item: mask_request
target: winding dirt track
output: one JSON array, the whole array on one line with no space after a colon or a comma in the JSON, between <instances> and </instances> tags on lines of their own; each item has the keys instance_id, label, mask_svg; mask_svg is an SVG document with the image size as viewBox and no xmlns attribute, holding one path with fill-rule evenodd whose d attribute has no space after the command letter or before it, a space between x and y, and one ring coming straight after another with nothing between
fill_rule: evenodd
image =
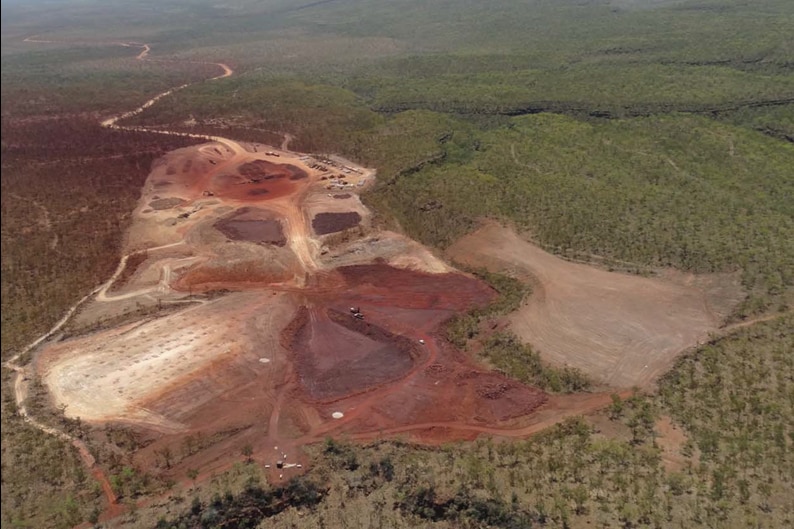
<instances>
[{"instance_id":1,"label":"winding dirt track","mask_svg":"<svg viewBox=\"0 0 794 529\"><path fill-rule=\"evenodd\" d=\"M70 308L64 316L48 331L4 363L5 367L12 370L16 373L14 383L15 397L18 413L23 420L32 426L47 434L55 436L73 445L78 451L85 466L100 484L109 506L106 514L111 517L120 513L117 503L117 498L104 471L96 465L96 461L85 442L51 426L43 424L30 415L25 405L29 389L28 384L31 374L30 365L19 365L19 359L59 331L72 317L78 308L100 291L103 287L107 287L113 281L111 279L82 298Z\"/></svg>"}]
</instances>

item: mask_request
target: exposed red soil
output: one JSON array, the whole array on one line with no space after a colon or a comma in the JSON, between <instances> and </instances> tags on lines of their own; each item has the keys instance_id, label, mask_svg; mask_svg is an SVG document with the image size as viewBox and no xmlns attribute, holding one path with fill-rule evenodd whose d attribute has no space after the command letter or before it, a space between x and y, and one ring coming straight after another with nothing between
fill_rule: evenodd
<instances>
[{"instance_id":1,"label":"exposed red soil","mask_svg":"<svg viewBox=\"0 0 794 529\"><path fill-rule=\"evenodd\" d=\"M307 181L307 173L294 165L286 164L278 164L262 160L244 163L236 167L226 165L222 157L226 155L220 147L215 149L218 159L199 159L187 158L182 164L174 163L169 168L167 179L159 179L152 182L153 186L163 192L177 189L181 196L191 196L197 198L211 194L219 198L231 199L253 203L263 200L269 200L291 194L298 190L301 183ZM213 170L223 166L225 171L217 172Z\"/></svg>"},{"instance_id":2,"label":"exposed red soil","mask_svg":"<svg viewBox=\"0 0 794 529\"><path fill-rule=\"evenodd\" d=\"M335 324L379 344L392 343L394 348L357 352L362 357L393 354L388 363L399 367L389 372L383 365L368 373L354 369L334 371L342 385L359 388L358 395L353 391L327 404L345 412L345 432L394 427L415 422L460 421L470 424L491 424L529 414L547 399L542 391L524 386L499 374L485 371L438 336L440 325L456 312L487 303L495 294L480 281L460 274L430 274L393 268L386 265L361 265L338 269L345 283L340 290L322 293L316 298L312 296L313 303L325 302L332 309L325 311L329 321L325 327ZM322 329L323 310L305 310L293 330L300 344L301 331L313 326ZM336 359L328 360L321 345L314 350L317 366L333 366ZM345 367L355 366L356 361L343 345L337 356ZM377 376L396 379L369 390ZM360 309L365 320L354 319L349 307ZM317 345L321 344L324 336L320 333ZM355 410L352 415L345 410Z\"/></svg>"},{"instance_id":3,"label":"exposed red soil","mask_svg":"<svg viewBox=\"0 0 794 529\"><path fill-rule=\"evenodd\" d=\"M281 330L278 349L253 321L231 346L238 347L177 386L153 396L146 407L188 426L186 431L152 435L152 443L138 453L138 459L152 466L160 465L156 451L182 445L187 435L202 437L206 446L161 472L178 477L192 467L208 474L226 469L245 444L253 446L255 461L272 465L287 452L291 461L303 461L299 447L335 435L370 438L392 431L396 435L408 435L417 441L438 443L451 440L475 438L494 429L496 436L531 423L532 414L549 399L541 390L525 386L498 373L489 372L439 337L440 325L454 313L488 302L495 294L480 281L458 273L428 274L378 264L346 267L331 273L319 274L306 289L284 288L280 295L299 303L297 310L288 315L280 311ZM259 293L235 294L250 301L240 302L231 321L255 320L271 310L249 299L261 299L263 304L278 292L264 290ZM361 309L364 320L354 318L349 307ZM332 417L334 411L344 414L339 420ZM273 468L271 479L279 481ZM259 356L269 357L264 364Z\"/></svg>"},{"instance_id":4,"label":"exposed red soil","mask_svg":"<svg viewBox=\"0 0 794 529\"><path fill-rule=\"evenodd\" d=\"M192 268L174 282L172 286L175 290L183 291L202 292L225 289L232 290L243 290L253 288L260 288L270 284L283 282L292 278L292 274L286 270L268 267L266 263L240 263L235 265L214 267L210 266L203 266Z\"/></svg>"},{"instance_id":5,"label":"exposed red soil","mask_svg":"<svg viewBox=\"0 0 794 529\"><path fill-rule=\"evenodd\" d=\"M324 212L316 215L312 221L312 226L316 234L323 235L337 232L357 226L361 221L361 217L359 213L355 212L346 212L342 213L330 212Z\"/></svg>"},{"instance_id":6,"label":"exposed red soil","mask_svg":"<svg viewBox=\"0 0 794 529\"><path fill-rule=\"evenodd\" d=\"M675 425L669 416L661 416L654 426L656 435L655 440L661 451L661 455L664 467L668 472L679 471L683 469L688 462L693 463L697 463L697 457L688 458L683 455L683 450L687 440L687 436L680 426Z\"/></svg>"},{"instance_id":7,"label":"exposed red soil","mask_svg":"<svg viewBox=\"0 0 794 529\"><path fill-rule=\"evenodd\" d=\"M436 311L442 311L444 317L448 317L453 312L466 310L474 306L483 305L492 300L497 294L483 282L458 273L431 274L414 270L400 269L380 264L371 264L341 267L337 268L352 296L358 292L365 296L373 307L368 309L390 314L390 319L403 317L410 326L415 324L414 313L404 313L398 309L420 309L424 311L423 318L432 318L431 314ZM433 326L441 322L437 319L430 319Z\"/></svg>"}]
</instances>

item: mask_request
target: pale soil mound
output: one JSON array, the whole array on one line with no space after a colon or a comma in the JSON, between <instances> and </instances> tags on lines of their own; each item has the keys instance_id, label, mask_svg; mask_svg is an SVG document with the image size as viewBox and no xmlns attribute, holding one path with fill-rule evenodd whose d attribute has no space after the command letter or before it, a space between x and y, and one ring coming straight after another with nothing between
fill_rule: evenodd
<instances>
[{"instance_id":1,"label":"pale soil mound","mask_svg":"<svg viewBox=\"0 0 794 529\"><path fill-rule=\"evenodd\" d=\"M371 263L375 259L381 260L394 267L437 274L454 271L425 247L416 242L396 233L385 231L374 236L358 239L331 249L323 258L329 267L337 267Z\"/></svg>"},{"instance_id":2,"label":"pale soil mound","mask_svg":"<svg viewBox=\"0 0 794 529\"><path fill-rule=\"evenodd\" d=\"M171 198L161 198L152 200L149 204L151 208L158 211L162 210L171 209L175 207L180 206L186 203L186 201L179 198L173 197Z\"/></svg>"},{"instance_id":3,"label":"pale soil mound","mask_svg":"<svg viewBox=\"0 0 794 529\"><path fill-rule=\"evenodd\" d=\"M552 255L522 239L510 229L490 223L479 230L458 240L447 252L453 259L469 264L512 273L531 282L534 290L527 303L509 317L511 328L517 335L537 349L546 361L578 367L597 380L615 387L645 386L669 369L678 353L706 339L719 325L718 318L710 308L707 294L695 285L604 271L590 266L568 262Z\"/></svg>"},{"instance_id":4,"label":"pale soil mound","mask_svg":"<svg viewBox=\"0 0 794 529\"><path fill-rule=\"evenodd\" d=\"M238 315L251 313L264 316L276 325L284 324L276 315L290 316L294 309L287 297L250 294L235 294L197 306L193 306L159 319L141 322L52 345L48 351L46 360L40 359L39 369L57 404L66 406L66 413L88 421L129 420L168 430L181 429L183 416L221 394L237 386L239 379L228 384L217 384L217 377L207 376L207 372L219 372L219 365L233 364L236 357L249 354L249 365L256 365L259 356L251 353L251 345L279 332L268 324L263 331L252 332L252 325L261 318L243 319ZM198 375L202 375L203 381L176 401L157 397L167 395L188 384ZM270 357L278 351L271 346L267 348Z\"/></svg>"}]
</instances>

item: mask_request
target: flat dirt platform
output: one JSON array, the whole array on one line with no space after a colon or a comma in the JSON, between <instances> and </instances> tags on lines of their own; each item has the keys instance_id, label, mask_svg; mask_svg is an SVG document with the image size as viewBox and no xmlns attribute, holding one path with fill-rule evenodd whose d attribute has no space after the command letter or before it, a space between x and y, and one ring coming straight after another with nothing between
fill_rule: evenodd
<instances>
[{"instance_id":1,"label":"flat dirt platform","mask_svg":"<svg viewBox=\"0 0 794 529\"><path fill-rule=\"evenodd\" d=\"M448 254L456 261L500 271L507 271L531 283L534 291L524 306L510 316L510 328L520 337L539 351L543 359L559 365L565 364L579 368L599 381L615 387L646 386L671 367L676 356L685 349L705 340L721 323L711 304L709 293L697 286L696 278L679 274L677 282L604 271L594 267L565 261L522 239L510 229L491 222L476 232L464 237L449 248ZM734 285L734 300L740 299L740 294Z\"/></svg>"}]
</instances>

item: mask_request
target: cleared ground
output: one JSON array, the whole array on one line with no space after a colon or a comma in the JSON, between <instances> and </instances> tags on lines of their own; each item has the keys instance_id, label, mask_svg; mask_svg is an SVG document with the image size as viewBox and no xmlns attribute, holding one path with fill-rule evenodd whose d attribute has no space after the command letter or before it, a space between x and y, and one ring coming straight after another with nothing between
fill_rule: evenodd
<instances>
[{"instance_id":1,"label":"cleared ground","mask_svg":"<svg viewBox=\"0 0 794 529\"><path fill-rule=\"evenodd\" d=\"M275 460L287 454L292 462L302 460L301 445L321 441L329 434L368 437L389 431L429 443L474 438L482 434L519 435L538 422L534 412L549 413L566 407L538 390L490 372L443 341L440 327L449 317L489 302L496 295L485 283L448 267L427 249L397 233L375 231L357 193L374 172L342 160L313 158L264 146L219 139L212 143L174 151L157 162L145 186L125 242L126 254L114 275L81 310L67 339L45 345L36 356L36 367L57 405L64 406L66 415L91 423L121 422L136 428L146 441L135 457L137 465L180 477L191 467L209 473L228 467L244 445L252 445L255 459L272 466L272 480L288 479L297 469L275 471ZM328 173L344 174L345 184L329 184ZM181 454L164 469L163 453ZM347 193L328 193L330 187L344 185ZM185 451L185 443L195 444L201 438L200 448ZM336 234L331 232L360 224L359 228ZM349 308L358 308L364 315L356 318Z\"/></svg>"},{"instance_id":2,"label":"cleared ground","mask_svg":"<svg viewBox=\"0 0 794 529\"><path fill-rule=\"evenodd\" d=\"M670 367L678 353L708 338L709 333L717 329L727 308L741 299L741 292L730 277L700 278L667 272L666 279L643 277L606 271L590 266L569 262L554 256L521 238L512 230L489 222L482 228L455 243L447 252L456 261L513 273L532 283L533 292L525 305L509 317L511 329L521 338L535 347L545 360L558 364L567 364L581 369L601 382L617 387L646 386Z\"/></svg>"},{"instance_id":3,"label":"cleared ground","mask_svg":"<svg viewBox=\"0 0 794 529\"><path fill-rule=\"evenodd\" d=\"M208 367L220 363L230 363L247 356L253 368L265 369L252 354L257 349L266 352L270 361L284 358L277 341L267 338L278 333L294 307L288 295L265 296L237 293L212 301L188 308L162 318L145 320L56 344L49 348L41 367L46 373L45 379L57 402L66 405L66 413L89 421L124 420L139 422L166 431L175 431L185 427L180 421L181 415L201 406L211 393L193 394L168 414L157 410L163 407L158 396L167 394L184 385ZM243 317L252 313L257 332L246 332L248 323Z\"/></svg>"}]
</instances>

